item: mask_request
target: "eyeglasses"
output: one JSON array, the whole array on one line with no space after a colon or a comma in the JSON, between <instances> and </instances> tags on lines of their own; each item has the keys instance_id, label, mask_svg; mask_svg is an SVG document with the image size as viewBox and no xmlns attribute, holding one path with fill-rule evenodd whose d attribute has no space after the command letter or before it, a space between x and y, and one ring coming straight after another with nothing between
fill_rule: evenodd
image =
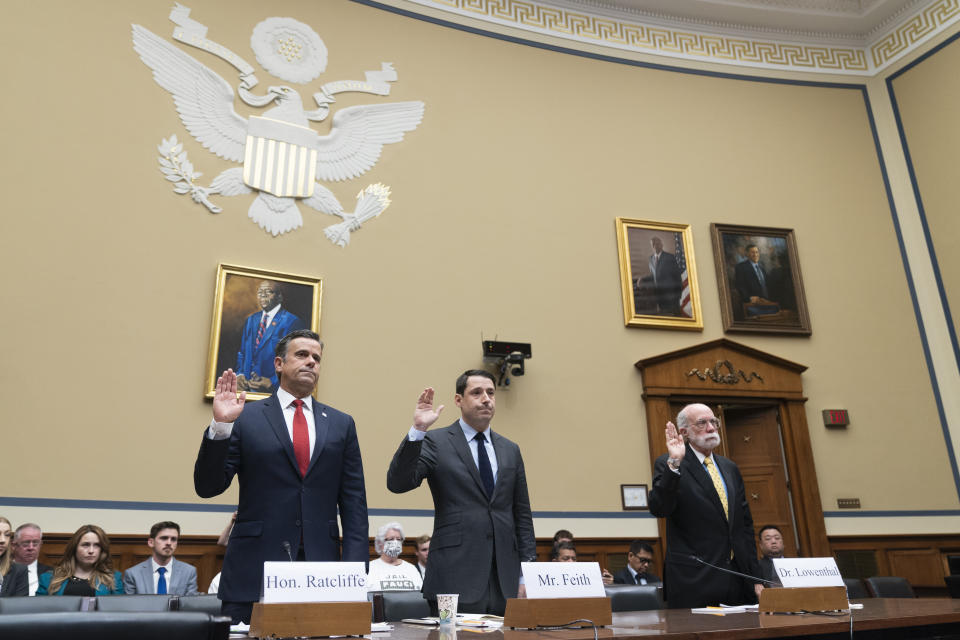
<instances>
[{"instance_id":1,"label":"eyeglasses","mask_svg":"<svg viewBox=\"0 0 960 640\"><path fill-rule=\"evenodd\" d=\"M16 541L16 545L20 547L24 547L28 548L35 547L41 547L41 541L36 541L32 540L28 541L22 540L17 542Z\"/></svg>"},{"instance_id":2,"label":"eyeglasses","mask_svg":"<svg viewBox=\"0 0 960 640\"><path fill-rule=\"evenodd\" d=\"M720 420L714 417L714 418L707 419L703 418L696 421L692 424L698 429L702 429L706 428L707 424L711 424L715 428L719 429L720 425Z\"/></svg>"}]
</instances>

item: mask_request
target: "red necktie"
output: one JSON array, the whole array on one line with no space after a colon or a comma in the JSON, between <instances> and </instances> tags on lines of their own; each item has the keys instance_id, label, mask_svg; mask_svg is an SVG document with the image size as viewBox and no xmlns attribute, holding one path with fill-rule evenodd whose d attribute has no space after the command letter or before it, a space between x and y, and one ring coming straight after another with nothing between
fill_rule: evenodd
<instances>
[{"instance_id":1,"label":"red necktie","mask_svg":"<svg viewBox=\"0 0 960 640\"><path fill-rule=\"evenodd\" d=\"M261 340L265 331L266 325L266 320L268 316L265 312L261 319L259 326L258 331L255 342L255 346L259 346Z\"/></svg>"},{"instance_id":2,"label":"red necktie","mask_svg":"<svg viewBox=\"0 0 960 640\"><path fill-rule=\"evenodd\" d=\"M295 399L293 402L296 408L293 420L293 443L295 456L300 470L301 476L305 476L308 468L310 457L310 450L307 422L302 408L304 403L301 399Z\"/></svg>"}]
</instances>

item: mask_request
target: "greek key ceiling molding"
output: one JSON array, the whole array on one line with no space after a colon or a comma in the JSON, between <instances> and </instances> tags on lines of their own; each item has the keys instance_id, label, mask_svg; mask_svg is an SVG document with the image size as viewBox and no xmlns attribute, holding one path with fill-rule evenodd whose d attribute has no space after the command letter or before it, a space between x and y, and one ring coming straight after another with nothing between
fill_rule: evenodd
<instances>
[{"instance_id":1,"label":"greek key ceiling molding","mask_svg":"<svg viewBox=\"0 0 960 640\"><path fill-rule=\"evenodd\" d=\"M599 45L627 51L705 62L789 71L870 76L882 70L931 38L960 20L960 0L932 0L918 2L876 31L862 36L852 35L764 33L735 25L675 19L661 15L646 16L636 11L629 12L610 5L588 2L543 3L530 0L406 0L411 3L465 17L590 45Z\"/></svg>"},{"instance_id":2,"label":"greek key ceiling molding","mask_svg":"<svg viewBox=\"0 0 960 640\"><path fill-rule=\"evenodd\" d=\"M884 35L870 47L873 66L879 70L902 56L960 18L960 0L940 0L913 16L907 21Z\"/></svg>"}]
</instances>

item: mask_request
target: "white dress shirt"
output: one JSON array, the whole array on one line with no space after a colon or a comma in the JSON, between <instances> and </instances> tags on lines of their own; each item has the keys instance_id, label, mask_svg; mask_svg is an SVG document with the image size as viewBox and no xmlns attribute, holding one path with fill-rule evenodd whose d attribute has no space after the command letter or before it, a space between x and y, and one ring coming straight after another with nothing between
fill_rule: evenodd
<instances>
[{"instance_id":1,"label":"white dress shirt","mask_svg":"<svg viewBox=\"0 0 960 640\"><path fill-rule=\"evenodd\" d=\"M166 565L159 565L153 557L151 557L151 562L153 582L153 593L157 595L158 591L159 574L158 569L162 566L166 569L165 576L164 574L167 586L167 591L169 594L172 580L171 577L173 572L173 568L175 563L175 559L171 558L170 562Z\"/></svg>"},{"instance_id":2,"label":"white dress shirt","mask_svg":"<svg viewBox=\"0 0 960 640\"><path fill-rule=\"evenodd\" d=\"M296 398L280 386L276 394L283 411L283 415L291 442L293 441L293 420L296 408L293 403ZM308 395L303 400L303 412L306 420L308 432L310 458L312 456L316 440L316 430L312 405L313 398ZM212 420L207 432L207 438L215 440L226 439L230 437L234 423L222 423Z\"/></svg>"},{"instance_id":3,"label":"white dress shirt","mask_svg":"<svg viewBox=\"0 0 960 640\"><path fill-rule=\"evenodd\" d=\"M478 449L478 443L474 438L478 432L461 418L459 423L465 437L475 464L479 470ZM498 466L495 451L492 442L492 430L488 428L485 432L485 441L484 445L488 455L495 483L496 481ZM408 441L418 441L423 439L426 435L426 431L422 431L411 425L408 435Z\"/></svg>"}]
</instances>

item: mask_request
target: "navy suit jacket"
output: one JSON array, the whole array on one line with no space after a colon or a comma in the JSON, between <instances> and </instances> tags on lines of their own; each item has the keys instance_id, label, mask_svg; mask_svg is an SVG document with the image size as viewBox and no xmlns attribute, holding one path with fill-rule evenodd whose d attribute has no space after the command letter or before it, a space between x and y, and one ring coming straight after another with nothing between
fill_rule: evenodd
<instances>
[{"instance_id":1,"label":"navy suit jacket","mask_svg":"<svg viewBox=\"0 0 960 640\"><path fill-rule=\"evenodd\" d=\"M614 574L614 584L640 584L634 577L627 566ZM648 584L660 584L661 580L655 575L648 573L644 573L637 576L645 578Z\"/></svg>"},{"instance_id":2,"label":"navy suit jacket","mask_svg":"<svg viewBox=\"0 0 960 640\"><path fill-rule=\"evenodd\" d=\"M536 561L536 544L523 462L518 445L498 434L491 434L498 467L493 497L487 498L478 469L458 420L450 426L428 431L423 441L411 442L406 436L391 461L387 476L388 490L397 493L412 490L427 479L433 498L435 514L428 564L430 568L424 577L423 594L434 599L437 593L458 593L461 602L477 602L483 598L488 587L492 564L495 560L502 594L508 599L517 596L521 561Z\"/></svg>"},{"instance_id":3,"label":"navy suit jacket","mask_svg":"<svg viewBox=\"0 0 960 640\"><path fill-rule=\"evenodd\" d=\"M757 559L753 524L741 475L735 463L725 457L713 455L727 488L729 517L724 515L722 505L709 475L688 444L678 474L668 468L666 453L655 460L653 485L649 498L650 511L655 516L666 520L666 559L664 571L664 586L666 599L670 608L687 608L721 604L740 604L755 601L752 583L703 565L689 557L695 555L707 562L753 576L761 576Z\"/></svg>"},{"instance_id":4,"label":"navy suit jacket","mask_svg":"<svg viewBox=\"0 0 960 640\"><path fill-rule=\"evenodd\" d=\"M367 506L361 457L354 419L348 415L314 400L313 407L316 430L316 442L306 475L301 477L278 397L274 394L263 400L247 404L234 424L230 439L211 440L204 434L194 471L195 490L200 497L208 498L224 493L236 474L239 482L238 514L226 551L218 594L221 600L237 602L256 602L260 597L264 561L288 561L284 543L288 543L294 555L302 538L306 561L344 561L367 562L369 558ZM342 548L337 520L338 509L343 530Z\"/></svg>"},{"instance_id":5,"label":"navy suit jacket","mask_svg":"<svg viewBox=\"0 0 960 640\"><path fill-rule=\"evenodd\" d=\"M262 315L262 311L252 314L246 319L237 359L236 374L241 374L248 378L253 374L262 377L270 378L273 390L277 388L278 381L274 364L276 343L288 333L294 330L306 328L304 322L297 316L281 307L275 315L270 324L266 329L259 345L255 345L257 333Z\"/></svg>"},{"instance_id":6,"label":"navy suit jacket","mask_svg":"<svg viewBox=\"0 0 960 640\"><path fill-rule=\"evenodd\" d=\"M750 260L746 260L737 264L735 268L735 285L743 303L749 302L751 297L755 296L767 299L770 295L764 293L764 286L762 286L754 268L754 263ZM761 263L756 263L764 277L767 282L767 274Z\"/></svg>"},{"instance_id":7,"label":"navy suit jacket","mask_svg":"<svg viewBox=\"0 0 960 640\"><path fill-rule=\"evenodd\" d=\"M655 263L655 256L649 257L649 266L651 275L646 278L653 282L658 305L661 312L674 313L679 311L682 288L682 274L674 254L662 251L658 263Z\"/></svg>"}]
</instances>

